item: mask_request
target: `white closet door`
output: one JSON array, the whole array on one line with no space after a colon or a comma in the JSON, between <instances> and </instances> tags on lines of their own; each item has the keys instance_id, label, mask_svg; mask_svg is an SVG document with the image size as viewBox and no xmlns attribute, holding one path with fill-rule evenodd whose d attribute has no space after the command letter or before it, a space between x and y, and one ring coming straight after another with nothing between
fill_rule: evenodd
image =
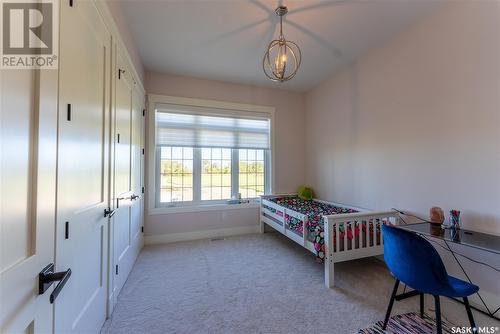
<instances>
[{"instance_id":1,"label":"white closet door","mask_svg":"<svg viewBox=\"0 0 500 334\"><path fill-rule=\"evenodd\" d=\"M58 187L57 191L58 207L56 238L56 264L58 271L71 268L72 276L55 302L55 333L97 333L103 324L106 314L107 265L106 257L107 227L108 219L104 217L104 211L109 205L109 153L110 59L111 37L92 1L64 1L61 5L60 48L59 146L58 157Z\"/></svg>"},{"instance_id":2,"label":"white closet door","mask_svg":"<svg viewBox=\"0 0 500 334\"><path fill-rule=\"evenodd\" d=\"M132 125L132 80L119 51L116 58L117 65L116 74L115 109L115 132L114 149L115 155L114 168L115 190L115 206L116 204L113 226L113 254L114 258L113 297L115 303L118 295L132 267L133 263L130 246L131 246L131 214L130 209L132 205L131 173Z\"/></svg>"},{"instance_id":3,"label":"white closet door","mask_svg":"<svg viewBox=\"0 0 500 334\"><path fill-rule=\"evenodd\" d=\"M133 248L132 253L135 260L142 246L142 240L143 236L142 232L143 218L143 200L142 185L143 187L142 176L143 149L144 147L143 141L144 135L143 131L144 119L143 115L144 107L144 96L140 90L136 87L134 88L132 98L132 136L131 159L131 187L134 198L131 207L131 244Z\"/></svg>"},{"instance_id":4,"label":"white closet door","mask_svg":"<svg viewBox=\"0 0 500 334\"><path fill-rule=\"evenodd\" d=\"M44 294L39 295L38 286L38 274L46 265L53 263L54 245L57 119L57 70L8 70L0 72L0 150L1 154L0 169L0 333L52 333L52 324L53 308L48 299L54 287L49 288Z\"/></svg>"}]
</instances>

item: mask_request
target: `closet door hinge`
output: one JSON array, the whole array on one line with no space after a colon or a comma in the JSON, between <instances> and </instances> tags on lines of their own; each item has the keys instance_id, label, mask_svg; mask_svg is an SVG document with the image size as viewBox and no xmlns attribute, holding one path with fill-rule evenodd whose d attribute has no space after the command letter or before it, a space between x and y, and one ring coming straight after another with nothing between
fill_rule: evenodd
<instances>
[{"instance_id":1,"label":"closet door hinge","mask_svg":"<svg viewBox=\"0 0 500 334\"><path fill-rule=\"evenodd\" d=\"M115 268L115 274L118 275L118 265L116 265Z\"/></svg>"},{"instance_id":2,"label":"closet door hinge","mask_svg":"<svg viewBox=\"0 0 500 334\"><path fill-rule=\"evenodd\" d=\"M120 143L120 135L121 134L117 133L117 143Z\"/></svg>"},{"instance_id":3,"label":"closet door hinge","mask_svg":"<svg viewBox=\"0 0 500 334\"><path fill-rule=\"evenodd\" d=\"M144 233L144 226L141 226L141 232Z\"/></svg>"},{"instance_id":4,"label":"closet door hinge","mask_svg":"<svg viewBox=\"0 0 500 334\"><path fill-rule=\"evenodd\" d=\"M143 185L141 192L142 190L143 195L145 191L145 187Z\"/></svg>"},{"instance_id":5,"label":"closet door hinge","mask_svg":"<svg viewBox=\"0 0 500 334\"><path fill-rule=\"evenodd\" d=\"M142 155L146 154L145 153L145 149L143 147L142 149Z\"/></svg>"},{"instance_id":6,"label":"closet door hinge","mask_svg":"<svg viewBox=\"0 0 500 334\"><path fill-rule=\"evenodd\" d=\"M69 6L72 7L73 7L73 1L75 0L69 0Z\"/></svg>"},{"instance_id":7,"label":"closet door hinge","mask_svg":"<svg viewBox=\"0 0 500 334\"><path fill-rule=\"evenodd\" d=\"M142 115L145 116L145 109L142 110Z\"/></svg>"},{"instance_id":8,"label":"closet door hinge","mask_svg":"<svg viewBox=\"0 0 500 334\"><path fill-rule=\"evenodd\" d=\"M121 74L126 72L124 71L126 70L118 69L118 70L118 79L121 79Z\"/></svg>"}]
</instances>

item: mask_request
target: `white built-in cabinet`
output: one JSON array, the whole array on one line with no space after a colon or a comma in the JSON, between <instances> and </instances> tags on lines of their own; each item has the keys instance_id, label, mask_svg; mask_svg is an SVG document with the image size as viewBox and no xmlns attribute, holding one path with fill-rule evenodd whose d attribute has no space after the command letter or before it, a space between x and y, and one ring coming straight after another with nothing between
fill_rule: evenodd
<instances>
[{"instance_id":1,"label":"white built-in cabinet","mask_svg":"<svg viewBox=\"0 0 500 334\"><path fill-rule=\"evenodd\" d=\"M111 117L110 107L111 65L111 35L104 22L91 1L74 1L72 7L66 2L61 3L59 83L57 202L56 250L55 255L56 271L65 271L70 267L72 274L54 303L55 309L55 333L93 333L99 330L106 317L106 272L108 220L103 214L109 203L109 163L112 144L109 137Z\"/></svg>"},{"instance_id":2,"label":"white built-in cabinet","mask_svg":"<svg viewBox=\"0 0 500 334\"><path fill-rule=\"evenodd\" d=\"M38 294L37 277L39 272L49 264L54 263L55 235L56 166L57 130L57 71L21 70L0 70L0 258L0 333L52 333L54 308L49 301L50 290L43 295Z\"/></svg>"},{"instance_id":3,"label":"white built-in cabinet","mask_svg":"<svg viewBox=\"0 0 500 334\"><path fill-rule=\"evenodd\" d=\"M113 192L112 207L114 213L110 223L110 258L112 265L109 279L110 283L109 307L111 311L116 303L116 299L124 284L131 270L137 256L143 245L143 191L144 135L145 103L143 91L139 90L137 81L130 75L125 62L119 48L115 46L115 83L113 87L114 128L113 181L112 188Z\"/></svg>"},{"instance_id":4,"label":"white built-in cabinet","mask_svg":"<svg viewBox=\"0 0 500 334\"><path fill-rule=\"evenodd\" d=\"M0 278L0 332L55 333L98 333L106 318L110 316L120 292L143 244L144 142L144 92L104 4L98 1L80 0L61 0L60 5L59 69L55 70L1 70L0 75L1 109L0 128L1 169ZM66 279L58 294L54 293L58 280L43 293L39 293L39 273L44 269L57 272Z\"/></svg>"}]
</instances>

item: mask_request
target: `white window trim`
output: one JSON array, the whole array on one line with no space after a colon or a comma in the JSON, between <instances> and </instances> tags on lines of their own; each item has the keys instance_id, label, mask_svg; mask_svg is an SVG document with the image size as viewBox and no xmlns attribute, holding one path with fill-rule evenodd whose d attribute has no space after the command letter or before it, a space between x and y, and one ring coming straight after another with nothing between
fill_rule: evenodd
<instances>
[{"instance_id":1,"label":"white window trim","mask_svg":"<svg viewBox=\"0 0 500 334\"><path fill-rule=\"evenodd\" d=\"M158 103L163 103L212 108L231 111L237 110L243 112L259 112L269 114L271 132L270 137L271 151L270 156L271 160L269 165L270 171L266 171L270 189L271 194L275 186L275 166L274 161L275 151L274 147L275 111L274 107L210 100L180 97L176 97L163 95L148 94L148 110L147 114L148 132L148 143L147 147L148 155L148 181L146 190L148 207L147 214L152 215L186 212L197 212L243 208L258 207L258 204L254 202L238 204L219 204L221 203L191 205L175 207L156 207L156 135L155 112L155 105Z\"/></svg>"}]
</instances>

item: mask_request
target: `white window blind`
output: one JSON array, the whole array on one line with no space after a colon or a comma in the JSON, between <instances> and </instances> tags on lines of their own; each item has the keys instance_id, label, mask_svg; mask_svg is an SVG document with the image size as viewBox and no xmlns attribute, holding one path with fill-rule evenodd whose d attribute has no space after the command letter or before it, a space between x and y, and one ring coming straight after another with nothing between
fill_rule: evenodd
<instances>
[{"instance_id":1,"label":"white window blind","mask_svg":"<svg viewBox=\"0 0 500 334\"><path fill-rule=\"evenodd\" d=\"M156 104L156 146L211 147L215 147L239 149L270 149L270 120L268 114L255 112L243 112L235 110L225 110L192 106L168 104Z\"/></svg>"}]
</instances>

